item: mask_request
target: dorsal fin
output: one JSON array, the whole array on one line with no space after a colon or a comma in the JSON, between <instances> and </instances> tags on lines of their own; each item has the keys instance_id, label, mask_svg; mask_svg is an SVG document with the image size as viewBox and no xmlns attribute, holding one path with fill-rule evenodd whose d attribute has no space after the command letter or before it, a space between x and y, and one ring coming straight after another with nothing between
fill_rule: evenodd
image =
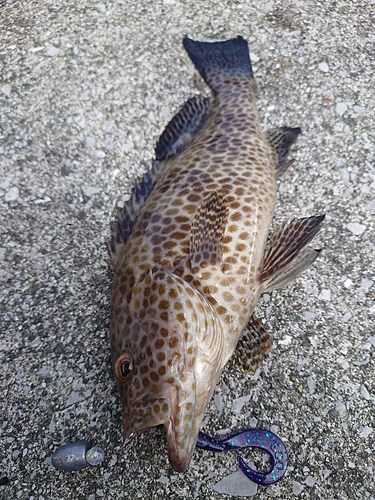
<instances>
[{"instance_id":1,"label":"dorsal fin","mask_svg":"<svg viewBox=\"0 0 375 500\"><path fill-rule=\"evenodd\" d=\"M274 128L267 131L266 134L268 140L271 146L275 151L277 156L276 173L277 177L280 177L289 167L296 160L292 159L288 160L288 156L290 148L296 141L301 131L300 127L295 128L285 127L278 128Z\"/></svg>"},{"instance_id":2,"label":"dorsal fin","mask_svg":"<svg viewBox=\"0 0 375 500\"><path fill-rule=\"evenodd\" d=\"M223 239L229 212L225 197L222 191L216 190L211 193L204 198L195 215L192 223L190 239L190 262L192 270L196 270L209 265L221 267L223 258Z\"/></svg>"},{"instance_id":3,"label":"dorsal fin","mask_svg":"<svg viewBox=\"0 0 375 500\"><path fill-rule=\"evenodd\" d=\"M308 267L317 257L320 251L307 247L307 245L315 236L321 228L325 217L324 215L317 216L292 220L289 224L286 221L276 228L267 244L258 273L258 281L263 284L263 292L279 288L291 282Z\"/></svg>"},{"instance_id":4,"label":"dorsal fin","mask_svg":"<svg viewBox=\"0 0 375 500\"><path fill-rule=\"evenodd\" d=\"M187 143L190 140L191 136L201 123L204 113L210 108L211 104L210 99L196 96L187 101L181 109L172 119L168 124L158 140L155 150L156 160L162 160L174 155L180 147Z\"/></svg>"},{"instance_id":5,"label":"dorsal fin","mask_svg":"<svg viewBox=\"0 0 375 500\"><path fill-rule=\"evenodd\" d=\"M111 239L107 241L107 247L110 258L109 266L114 270L116 265L117 259L132 230L139 212L145 202L150 194L162 170L163 164L154 160L151 170L145 173L142 179L136 182L131 191L129 200L125 202L123 208L119 208L117 221L111 224L111 229L112 235Z\"/></svg>"}]
</instances>

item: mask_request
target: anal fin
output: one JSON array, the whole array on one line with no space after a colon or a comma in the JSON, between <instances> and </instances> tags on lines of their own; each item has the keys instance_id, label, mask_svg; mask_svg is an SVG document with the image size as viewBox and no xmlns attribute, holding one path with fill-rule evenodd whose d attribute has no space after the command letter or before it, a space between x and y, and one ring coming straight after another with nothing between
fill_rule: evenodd
<instances>
[{"instance_id":1,"label":"anal fin","mask_svg":"<svg viewBox=\"0 0 375 500\"><path fill-rule=\"evenodd\" d=\"M245 373L255 372L258 367L260 366L264 359L264 355L271 349L272 345L271 336L265 329L261 323L252 316L244 329L237 345L236 350L233 355L233 361L237 363L241 366Z\"/></svg>"},{"instance_id":2,"label":"anal fin","mask_svg":"<svg viewBox=\"0 0 375 500\"><path fill-rule=\"evenodd\" d=\"M179 148L188 142L193 134L201 123L203 116L207 110L211 107L211 103L210 99L196 96L187 101L181 109L172 119L168 124L158 140L155 150L156 160L163 160L175 154Z\"/></svg>"},{"instance_id":3,"label":"anal fin","mask_svg":"<svg viewBox=\"0 0 375 500\"><path fill-rule=\"evenodd\" d=\"M273 233L266 246L258 273L258 280L263 286L263 292L272 290L287 285L312 264L319 254L320 250L315 250L307 246L310 241L314 238L322 226L325 215L311 217L298 219L293 219L289 224L285 222L278 226Z\"/></svg>"},{"instance_id":4,"label":"anal fin","mask_svg":"<svg viewBox=\"0 0 375 500\"><path fill-rule=\"evenodd\" d=\"M276 163L276 176L279 177L288 169L290 165L294 163L295 159L288 159L289 151L291 147L296 141L301 131L300 127L294 128L289 127L283 126L285 127L276 128L268 130L266 133L267 138L272 148L275 150L277 158Z\"/></svg>"},{"instance_id":5,"label":"anal fin","mask_svg":"<svg viewBox=\"0 0 375 500\"><path fill-rule=\"evenodd\" d=\"M226 201L225 196L219 189L211 193L204 198L195 215L192 224L190 239L190 262L192 271L203 268L209 265L221 267L223 259L223 239L228 217L229 210Z\"/></svg>"}]
</instances>

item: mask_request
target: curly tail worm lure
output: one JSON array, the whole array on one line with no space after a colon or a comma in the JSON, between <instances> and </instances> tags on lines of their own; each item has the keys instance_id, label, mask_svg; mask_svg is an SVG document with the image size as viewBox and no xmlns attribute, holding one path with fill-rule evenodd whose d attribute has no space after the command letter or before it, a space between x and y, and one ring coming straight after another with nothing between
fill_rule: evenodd
<instances>
[{"instance_id":1,"label":"curly tail worm lure","mask_svg":"<svg viewBox=\"0 0 375 500\"><path fill-rule=\"evenodd\" d=\"M263 473L252 469L247 465L241 457L238 457L239 467L248 478L256 483L264 486L274 484L282 478L287 468L288 462L288 458L287 451L283 442L277 435L268 430L254 429L249 429L222 439L216 439L200 432L197 443L197 447L211 451L218 452L237 450L248 448L257 448L263 450L270 456L271 462L271 466L268 472Z\"/></svg>"}]
</instances>

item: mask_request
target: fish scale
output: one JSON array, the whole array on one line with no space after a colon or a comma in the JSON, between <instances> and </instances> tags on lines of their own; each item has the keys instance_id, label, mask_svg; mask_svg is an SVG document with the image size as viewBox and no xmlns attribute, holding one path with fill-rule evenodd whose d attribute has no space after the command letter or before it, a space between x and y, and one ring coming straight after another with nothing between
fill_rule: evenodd
<instances>
[{"instance_id":1,"label":"fish scale","mask_svg":"<svg viewBox=\"0 0 375 500\"><path fill-rule=\"evenodd\" d=\"M243 332L239 348L241 354L259 362L270 345L269 335L251 315L262 292L291 281L316 259L317 252L306 246L320 228L322 217L305 219L283 226L267 245L267 237L275 206L276 194L276 177L284 172L292 162L287 155L300 130L286 127L266 134L261 131L255 100L255 87L246 40L239 38L225 42L203 43L184 38L184 46L195 65L213 91L213 103L198 98L189 100L167 127L156 148L158 158L142 183L133 188L131 199L120 213L109 247L114 279L111 307L110 343L116 381L122 398L125 437L138 434L155 425L163 424L166 430L169 460L177 471L185 471L191 459L204 413L224 366L232 356Z\"/></svg>"}]
</instances>

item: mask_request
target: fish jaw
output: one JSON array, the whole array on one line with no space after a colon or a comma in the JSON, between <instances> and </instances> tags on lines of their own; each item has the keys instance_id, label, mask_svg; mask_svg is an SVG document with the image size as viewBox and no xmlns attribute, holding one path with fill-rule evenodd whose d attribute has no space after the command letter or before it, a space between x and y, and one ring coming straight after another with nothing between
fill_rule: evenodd
<instances>
[{"instance_id":1,"label":"fish jaw","mask_svg":"<svg viewBox=\"0 0 375 500\"><path fill-rule=\"evenodd\" d=\"M197 289L182 278L157 267L134 285L133 296L125 310L128 320L124 329L113 315L111 325L112 356L117 385L122 398L124 436L127 438L139 434L152 427L163 424L165 428L170 462L175 471L185 471L189 465L206 408L225 363L224 330L220 321L210 303ZM128 375L121 373L121 363L128 363L131 359L132 373ZM117 300L122 301L121 296L113 295L113 311L115 313ZM153 290L163 296L156 301L153 298ZM155 303L159 304L158 308L153 307ZM141 309L137 304L144 304Z\"/></svg>"},{"instance_id":2,"label":"fish jaw","mask_svg":"<svg viewBox=\"0 0 375 500\"><path fill-rule=\"evenodd\" d=\"M166 436L169 461L172 467L178 472L183 472L187 470L194 452L198 435L206 409L222 370L220 359L216 365L212 360L202 366L199 361L190 369L185 370L173 384L165 382L158 386L154 384L151 388L151 392L145 392L130 402L128 394L124 395L124 387L119 387L120 391L124 396L122 413L124 434L124 438L135 437L155 426L164 425Z\"/></svg>"},{"instance_id":3,"label":"fish jaw","mask_svg":"<svg viewBox=\"0 0 375 500\"><path fill-rule=\"evenodd\" d=\"M184 472L188 469L195 447L199 430L192 434L188 434L184 446L180 446L176 439L176 431L173 420L169 419L164 425L167 439L168 456L170 464L176 472Z\"/></svg>"},{"instance_id":4,"label":"fish jaw","mask_svg":"<svg viewBox=\"0 0 375 500\"><path fill-rule=\"evenodd\" d=\"M162 398L153 399L152 395L148 394L139 400L124 406L122 414L123 420L124 438L131 438L135 437L155 426L164 425L166 436L169 462L176 472L185 472L188 468L193 455L206 407L211 398L213 390L205 391L202 398L196 398L197 394L189 392L188 401L181 401L178 396L186 397L188 391L181 386L179 390L169 384L165 384L161 390ZM183 377L188 386L196 387L195 377ZM216 382L211 387L216 387ZM219 372L215 378L219 378Z\"/></svg>"},{"instance_id":5,"label":"fish jaw","mask_svg":"<svg viewBox=\"0 0 375 500\"><path fill-rule=\"evenodd\" d=\"M226 361L224 345L225 335L223 326L218 316L209 302L196 288L179 277L173 276L181 301L188 300L195 306L193 311L190 307L185 308L186 323L190 331L185 338L193 342L194 347L186 345L185 353L194 352L191 357L185 359L183 372L181 372L178 381L176 406L169 419L164 425L166 434L169 460L173 468L178 472L184 472L188 467L194 451L206 408L209 403Z\"/></svg>"},{"instance_id":6,"label":"fish jaw","mask_svg":"<svg viewBox=\"0 0 375 500\"><path fill-rule=\"evenodd\" d=\"M221 374L222 369L218 369L211 365L209 370L211 375L211 386L206 377L207 373L200 379L198 375L195 378L196 383L193 383L194 388L198 389L195 393L195 405L190 401L182 402L176 407L176 411L172 413L170 418L164 424L166 435L169 461L172 467L178 472L185 472L188 468L193 455L207 405L210 401L217 382Z\"/></svg>"}]
</instances>

